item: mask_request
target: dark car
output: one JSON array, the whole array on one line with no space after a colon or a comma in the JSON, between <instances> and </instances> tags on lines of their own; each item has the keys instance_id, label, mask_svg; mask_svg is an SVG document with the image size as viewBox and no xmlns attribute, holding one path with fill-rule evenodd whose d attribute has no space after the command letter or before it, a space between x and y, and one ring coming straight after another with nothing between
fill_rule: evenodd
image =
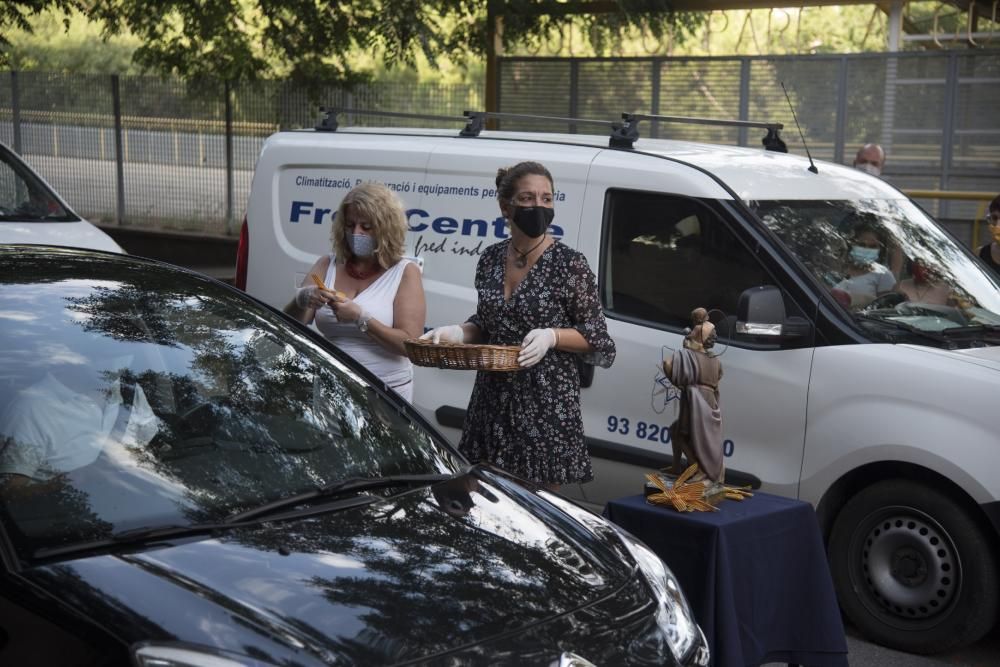
<instances>
[{"instance_id":1,"label":"dark car","mask_svg":"<svg viewBox=\"0 0 1000 667\"><path fill-rule=\"evenodd\" d=\"M0 248L0 555L0 665L139 665L150 666L465 664L561 665L708 664L706 644L671 573L648 548L604 520L552 493L539 490L486 466L471 466L402 400L313 332L231 287L201 275L150 260L93 251L6 245Z\"/></svg>"}]
</instances>

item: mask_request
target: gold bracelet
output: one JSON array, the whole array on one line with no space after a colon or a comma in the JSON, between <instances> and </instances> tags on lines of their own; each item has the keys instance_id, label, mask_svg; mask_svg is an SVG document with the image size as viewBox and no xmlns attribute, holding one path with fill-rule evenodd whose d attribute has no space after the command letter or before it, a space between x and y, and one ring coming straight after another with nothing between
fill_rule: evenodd
<instances>
[{"instance_id":1,"label":"gold bracelet","mask_svg":"<svg viewBox=\"0 0 1000 667\"><path fill-rule=\"evenodd\" d=\"M561 338L560 334L559 329L553 327L553 331L555 334L556 341L555 342L554 349L558 349L558 348L560 344L560 338Z\"/></svg>"}]
</instances>

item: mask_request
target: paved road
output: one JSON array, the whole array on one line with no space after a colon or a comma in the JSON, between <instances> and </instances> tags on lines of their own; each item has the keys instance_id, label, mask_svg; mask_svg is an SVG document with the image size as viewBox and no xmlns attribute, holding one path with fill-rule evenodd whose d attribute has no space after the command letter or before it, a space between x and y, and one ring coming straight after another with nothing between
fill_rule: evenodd
<instances>
[{"instance_id":1,"label":"paved road","mask_svg":"<svg viewBox=\"0 0 1000 667\"><path fill-rule=\"evenodd\" d=\"M161 228L165 227L217 234L225 233L226 176L224 169L210 166L177 166L131 162L124 165L126 219L139 224L150 222ZM115 162L77 158L42 156L29 154L24 157L79 214L95 222L114 222L117 196ZM237 227L244 214L252 176L252 171L237 170L234 174L233 214Z\"/></svg>"},{"instance_id":2,"label":"paved road","mask_svg":"<svg viewBox=\"0 0 1000 667\"><path fill-rule=\"evenodd\" d=\"M851 667L1000 667L1000 627L996 628L993 633L974 645L966 648L934 656L920 656L892 650L872 643L862 638L856 629L847 627L848 661ZM785 667L784 663L768 663L763 667Z\"/></svg>"},{"instance_id":3,"label":"paved road","mask_svg":"<svg viewBox=\"0 0 1000 667\"><path fill-rule=\"evenodd\" d=\"M852 628L848 628L849 663L851 667L995 667L1000 666L1000 628L995 628L993 633L974 645L967 648L935 656L917 656L884 648L866 641Z\"/></svg>"}]
</instances>

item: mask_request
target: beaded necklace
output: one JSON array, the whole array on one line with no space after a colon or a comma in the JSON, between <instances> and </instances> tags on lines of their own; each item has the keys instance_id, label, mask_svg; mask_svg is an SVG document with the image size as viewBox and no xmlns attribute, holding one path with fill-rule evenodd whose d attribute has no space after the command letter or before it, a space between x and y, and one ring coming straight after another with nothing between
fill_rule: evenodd
<instances>
[{"instance_id":1,"label":"beaded necklace","mask_svg":"<svg viewBox=\"0 0 1000 667\"><path fill-rule=\"evenodd\" d=\"M345 262L345 269L348 275L357 280L366 280L379 272L381 268L378 263L374 263L373 268L367 271L360 268L353 257Z\"/></svg>"}]
</instances>

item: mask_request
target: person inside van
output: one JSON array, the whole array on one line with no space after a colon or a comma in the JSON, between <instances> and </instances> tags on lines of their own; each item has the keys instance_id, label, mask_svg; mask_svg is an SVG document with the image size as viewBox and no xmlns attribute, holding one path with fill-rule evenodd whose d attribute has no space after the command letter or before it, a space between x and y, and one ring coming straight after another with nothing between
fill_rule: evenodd
<instances>
[{"instance_id":1,"label":"person inside van","mask_svg":"<svg viewBox=\"0 0 1000 667\"><path fill-rule=\"evenodd\" d=\"M546 232L554 216L554 184L550 172L539 162L524 162L498 170L496 179L499 207L510 228L510 237L485 249L478 262L474 280L478 295L477 311L466 322L434 328L422 337L436 343L480 343L522 346L517 360L522 370L513 372L478 371L458 448L471 462L487 461L522 478L554 489L563 484L588 482L593 476L591 461L584 442L578 358L582 354L587 362L609 368L615 358L615 345L608 333L594 275L583 254L557 241Z\"/></svg>"},{"instance_id":2,"label":"person inside van","mask_svg":"<svg viewBox=\"0 0 1000 667\"><path fill-rule=\"evenodd\" d=\"M351 190L343 199L334 218L331 232L332 252L318 259L284 311L305 324L313 323L324 336L361 363L408 401L413 401L413 367L405 352L404 340L418 337L423 331L426 313L426 305L420 270L414 262L403 257L407 227L403 205L395 193L381 183L364 183Z\"/></svg>"},{"instance_id":3,"label":"person inside van","mask_svg":"<svg viewBox=\"0 0 1000 667\"><path fill-rule=\"evenodd\" d=\"M911 264L910 269L912 276L899 282L897 289L909 302L936 305L953 305L953 300L950 286L940 280L940 273L926 261L915 259Z\"/></svg>"},{"instance_id":4,"label":"person inside van","mask_svg":"<svg viewBox=\"0 0 1000 667\"><path fill-rule=\"evenodd\" d=\"M885 244L875 226L868 222L860 222L853 228L848 246L847 255L844 268L845 277L833 287L849 295L851 308L856 309L866 306L878 297L892 291L896 285L896 279L890 269L878 261L886 252Z\"/></svg>"},{"instance_id":5,"label":"person inside van","mask_svg":"<svg viewBox=\"0 0 1000 667\"><path fill-rule=\"evenodd\" d=\"M991 242L987 243L979 248L978 255L994 272L998 276L1000 276L1000 194L989 203L987 215L988 228L991 235Z\"/></svg>"}]
</instances>

